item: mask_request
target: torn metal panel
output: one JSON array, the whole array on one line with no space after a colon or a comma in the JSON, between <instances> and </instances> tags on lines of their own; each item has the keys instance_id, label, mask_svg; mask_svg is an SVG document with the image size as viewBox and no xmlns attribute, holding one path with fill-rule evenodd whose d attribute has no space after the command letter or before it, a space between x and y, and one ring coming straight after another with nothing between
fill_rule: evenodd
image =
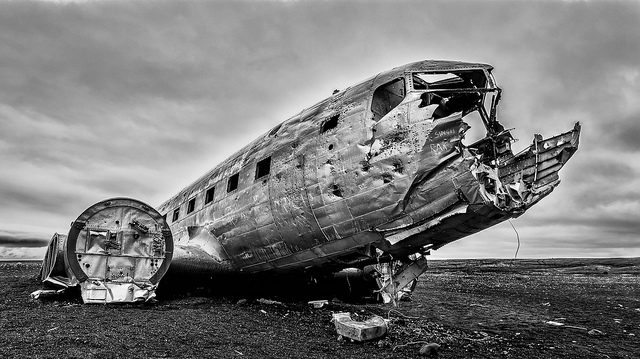
<instances>
[{"instance_id":1,"label":"torn metal panel","mask_svg":"<svg viewBox=\"0 0 640 359\"><path fill-rule=\"evenodd\" d=\"M80 283L81 292L81 296L84 303L89 304L123 303L142 302L155 298L155 291L158 286L145 282L112 282L90 279Z\"/></svg>"},{"instance_id":2,"label":"torn metal panel","mask_svg":"<svg viewBox=\"0 0 640 359\"><path fill-rule=\"evenodd\" d=\"M387 268L389 272L386 276L381 276L380 285L381 288L379 292L381 294L383 302L386 303L394 302L399 299L405 289L408 286L416 281L419 276L426 271L428 267L426 258L420 255L416 258L411 260L404 264L399 269L394 269L392 265L388 265Z\"/></svg>"},{"instance_id":3,"label":"torn metal panel","mask_svg":"<svg viewBox=\"0 0 640 359\"><path fill-rule=\"evenodd\" d=\"M65 291L64 287L63 289L55 290L37 290L31 293L30 296L33 299L41 299L53 297L60 295Z\"/></svg>"},{"instance_id":4,"label":"torn metal panel","mask_svg":"<svg viewBox=\"0 0 640 359\"><path fill-rule=\"evenodd\" d=\"M410 229L404 229L409 226L402 226L402 230L397 230L396 229L397 233L389 235L385 238L388 243L393 246L401 240L423 232L440 224L446 219L455 215L462 214L466 213L468 209L468 205L461 204L453 207L451 209L434 217L430 220L420 225L414 227ZM413 221L409 225L413 224Z\"/></svg>"},{"instance_id":5,"label":"torn metal panel","mask_svg":"<svg viewBox=\"0 0 640 359\"><path fill-rule=\"evenodd\" d=\"M47 248L40 272L40 279L43 283L47 283L66 288L74 286L78 284L78 282L74 275L67 273L64 256L67 239L66 235L55 233L52 237Z\"/></svg>"},{"instance_id":6,"label":"torn metal panel","mask_svg":"<svg viewBox=\"0 0 640 359\"><path fill-rule=\"evenodd\" d=\"M336 328L337 333L341 336L357 341L366 341L376 339L384 336L387 332L387 323L382 317L375 315L365 320L360 321L352 319L351 314L344 312L332 314L332 320Z\"/></svg>"}]
</instances>

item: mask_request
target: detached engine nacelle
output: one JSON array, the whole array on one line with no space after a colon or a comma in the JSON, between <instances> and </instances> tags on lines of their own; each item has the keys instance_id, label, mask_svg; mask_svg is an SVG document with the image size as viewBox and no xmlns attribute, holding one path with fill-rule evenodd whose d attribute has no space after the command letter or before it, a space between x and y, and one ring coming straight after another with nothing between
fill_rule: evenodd
<instances>
[{"instance_id":1,"label":"detached engine nacelle","mask_svg":"<svg viewBox=\"0 0 640 359\"><path fill-rule=\"evenodd\" d=\"M83 302L88 303L102 303L146 301L154 297L157 286L171 263L173 251L173 237L165 220L155 209L137 200L126 198L113 198L95 204L87 209L71 224L71 228L67 236L55 233L51 240L41 268L41 278L43 282L65 287L80 285Z\"/></svg>"}]
</instances>

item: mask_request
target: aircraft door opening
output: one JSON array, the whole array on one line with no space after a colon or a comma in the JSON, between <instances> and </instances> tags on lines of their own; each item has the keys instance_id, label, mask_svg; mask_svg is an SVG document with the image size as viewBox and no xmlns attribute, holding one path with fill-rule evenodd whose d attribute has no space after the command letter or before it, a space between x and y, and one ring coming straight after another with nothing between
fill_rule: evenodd
<instances>
[{"instance_id":1,"label":"aircraft door opening","mask_svg":"<svg viewBox=\"0 0 640 359\"><path fill-rule=\"evenodd\" d=\"M371 109L373 116L373 120L377 122L381 119L402 102L405 96L405 84L403 78L398 78L379 87L374 91L371 104Z\"/></svg>"}]
</instances>

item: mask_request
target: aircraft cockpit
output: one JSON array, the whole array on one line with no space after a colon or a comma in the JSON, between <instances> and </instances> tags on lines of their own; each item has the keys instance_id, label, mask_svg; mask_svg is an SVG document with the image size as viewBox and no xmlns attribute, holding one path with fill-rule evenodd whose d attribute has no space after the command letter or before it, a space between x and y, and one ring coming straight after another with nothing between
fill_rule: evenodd
<instances>
[{"instance_id":1,"label":"aircraft cockpit","mask_svg":"<svg viewBox=\"0 0 640 359\"><path fill-rule=\"evenodd\" d=\"M493 159L500 157L500 154L509 152L513 138L496 119L496 109L501 93L501 89L497 87L491 74L482 69L432 73L424 72L415 72L411 74L411 79L413 91L420 93L417 108L425 111L425 117L434 121L459 113L466 123L470 125L471 130L466 134L467 140L463 142L467 147L475 149Z\"/></svg>"},{"instance_id":2,"label":"aircraft cockpit","mask_svg":"<svg viewBox=\"0 0 640 359\"><path fill-rule=\"evenodd\" d=\"M496 118L490 117L495 114L495 108L498 99L496 95L500 92L499 88L495 87L483 70L467 71L440 73L412 73L413 90L422 92L420 96L421 103L417 106L421 108L435 106L431 113L433 120L446 117L456 112L462 112L463 116L470 112L478 110L483 120L487 124Z\"/></svg>"}]
</instances>

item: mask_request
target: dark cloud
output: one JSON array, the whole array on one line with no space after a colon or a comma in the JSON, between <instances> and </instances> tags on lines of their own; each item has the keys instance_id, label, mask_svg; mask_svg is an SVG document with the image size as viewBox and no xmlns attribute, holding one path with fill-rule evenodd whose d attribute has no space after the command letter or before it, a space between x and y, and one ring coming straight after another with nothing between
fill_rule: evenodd
<instances>
[{"instance_id":1,"label":"dark cloud","mask_svg":"<svg viewBox=\"0 0 640 359\"><path fill-rule=\"evenodd\" d=\"M578 214L574 217L570 216L566 216L558 218L552 217L541 219L536 219L528 220L527 225L532 226L543 227L547 226L551 227L553 226L557 228L561 231L563 226L567 228L580 228L580 232L590 227L598 228L601 235L600 239L606 242L606 246L611 246L625 239L633 239L633 246L639 245L640 235L640 222L638 222L636 213L629 213L635 218L617 218L606 215L602 216L585 216ZM593 240L587 240L583 243L593 242ZM626 243L631 245L631 242ZM583 235L582 240L585 239Z\"/></svg>"},{"instance_id":2,"label":"dark cloud","mask_svg":"<svg viewBox=\"0 0 640 359\"><path fill-rule=\"evenodd\" d=\"M50 239L43 235L39 234L28 233L22 232L6 231L0 230L0 247L43 247L48 245Z\"/></svg>"}]
</instances>

